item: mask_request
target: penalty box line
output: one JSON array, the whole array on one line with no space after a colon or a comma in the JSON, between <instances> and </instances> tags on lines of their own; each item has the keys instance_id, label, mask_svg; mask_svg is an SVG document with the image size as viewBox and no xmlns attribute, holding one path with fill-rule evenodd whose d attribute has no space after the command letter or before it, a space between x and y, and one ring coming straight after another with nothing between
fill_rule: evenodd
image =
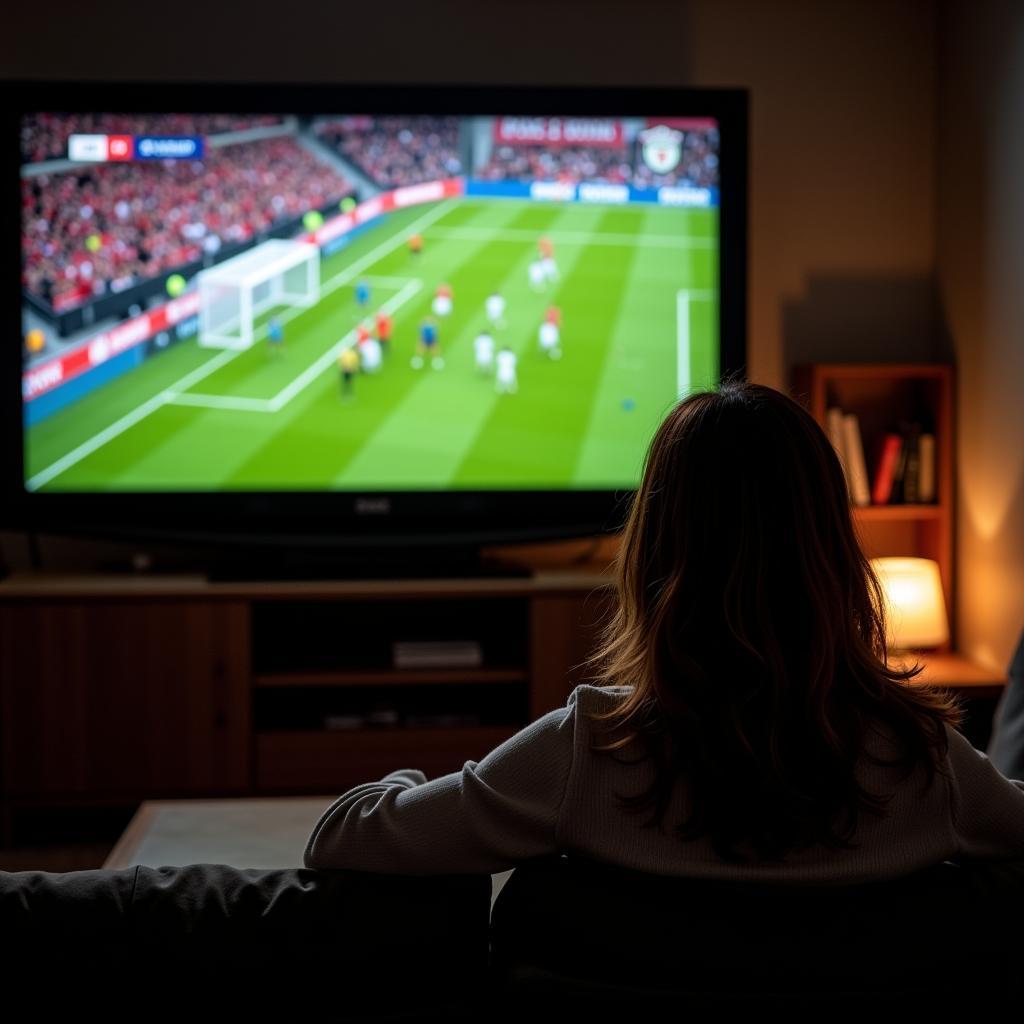
<instances>
[{"instance_id":1,"label":"penalty box line","mask_svg":"<svg viewBox=\"0 0 1024 1024\"><path fill-rule=\"evenodd\" d=\"M282 409L324 371L336 359L342 348L352 346L357 332L353 329L272 397L263 399L246 397L216 395L188 392L175 394L167 400L169 404L209 408L226 411L240 411L260 413L276 413ZM390 314L395 312L423 288L422 280L406 278L403 288L394 296L382 304L380 309Z\"/></svg>"},{"instance_id":2,"label":"penalty box line","mask_svg":"<svg viewBox=\"0 0 1024 1024\"><path fill-rule=\"evenodd\" d=\"M175 398L194 384L211 374L248 349L226 349L88 439L27 480L25 484L27 491L37 490ZM327 282L321 289L321 294L334 289L353 279L364 269L404 244L409 236L421 231L446 214L457 201L453 198L442 202L422 217L403 228ZM306 310L297 310L295 316ZM260 330L261 334L265 329L265 324Z\"/></svg>"}]
</instances>

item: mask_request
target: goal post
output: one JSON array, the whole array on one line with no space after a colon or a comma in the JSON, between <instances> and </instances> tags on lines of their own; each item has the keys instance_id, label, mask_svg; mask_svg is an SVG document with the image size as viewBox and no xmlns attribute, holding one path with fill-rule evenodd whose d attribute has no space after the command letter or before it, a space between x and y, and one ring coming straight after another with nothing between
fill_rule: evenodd
<instances>
[{"instance_id":1,"label":"goal post","mask_svg":"<svg viewBox=\"0 0 1024 1024\"><path fill-rule=\"evenodd\" d=\"M199 343L202 347L244 349L251 347L255 337L255 322L262 313L279 306L308 307L319 301L320 286L319 247L307 242L273 239L200 272L198 276L199 310Z\"/></svg>"}]
</instances>

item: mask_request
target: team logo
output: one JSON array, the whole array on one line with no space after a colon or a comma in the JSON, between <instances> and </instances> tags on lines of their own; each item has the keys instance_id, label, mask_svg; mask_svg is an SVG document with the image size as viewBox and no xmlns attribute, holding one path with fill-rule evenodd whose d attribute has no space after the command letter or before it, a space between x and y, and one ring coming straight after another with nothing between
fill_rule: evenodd
<instances>
[{"instance_id":1,"label":"team logo","mask_svg":"<svg viewBox=\"0 0 1024 1024\"><path fill-rule=\"evenodd\" d=\"M644 161L651 170L658 174L665 174L670 172L680 163L683 133L674 129L661 125L639 133L642 144L642 154Z\"/></svg>"}]
</instances>

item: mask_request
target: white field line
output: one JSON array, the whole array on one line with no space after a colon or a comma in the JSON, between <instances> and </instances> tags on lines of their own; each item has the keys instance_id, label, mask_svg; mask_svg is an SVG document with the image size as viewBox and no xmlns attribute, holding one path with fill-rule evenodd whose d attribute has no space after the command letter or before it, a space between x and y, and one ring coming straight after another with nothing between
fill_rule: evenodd
<instances>
[{"instance_id":1,"label":"white field line","mask_svg":"<svg viewBox=\"0 0 1024 1024\"><path fill-rule=\"evenodd\" d=\"M688 395L690 387L690 294L684 290L679 290L677 296L677 397L681 399Z\"/></svg>"},{"instance_id":2,"label":"white field line","mask_svg":"<svg viewBox=\"0 0 1024 1024\"><path fill-rule=\"evenodd\" d=\"M505 228L490 229L466 227L434 227L429 234L436 237L475 240L521 241L535 242L542 234L553 242L568 244L649 247L685 250L692 248L712 248L718 244L718 239L705 237L689 238L683 237L603 232L540 231L527 229Z\"/></svg>"},{"instance_id":3,"label":"white field line","mask_svg":"<svg viewBox=\"0 0 1024 1024\"><path fill-rule=\"evenodd\" d=\"M119 419L29 479L26 483L27 490L36 490L66 470L145 418L168 401L170 391L163 391ZM237 350L225 350L180 379L174 387L189 387L224 365L237 355Z\"/></svg>"},{"instance_id":4,"label":"white field line","mask_svg":"<svg viewBox=\"0 0 1024 1024\"><path fill-rule=\"evenodd\" d=\"M231 396L222 396L192 393L177 393L169 400L169 404L214 408L213 409L261 412L270 412L269 400Z\"/></svg>"},{"instance_id":5,"label":"white field line","mask_svg":"<svg viewBox=\"0 0 1024 1024\"><path fill-rule=\"evenodd\" d=\"M706 300L716 297L718 293L711 289L685 289L677 291L676 309L677 319L677 397L682 398L689 394L692 384L690 377L690 305L693 300Z\"/></svg>"},{"instance_id":6,"label":"white field line","mask_svg":"<svg viewBox=\"0 0 1024 1024\"><path fill-rule=\"evenodd\" d=\"M274 396L269 402L269 411L277 412L295 397L328 367L333 364L342 349L351 345L354 341L356 332L352 330ZM392 313L421 290L423 286L420 280L412 279L394 296L383 304L381 308L386 312Z\"/></svg>"},{"instance_id":7,"label":"white field line","mask_svg":"<svg viewBox=\"0 0 1024 1024\"><path fill-rule=\"evenodd\" d=\"M183 391L227 363L247 349L229 349L221 352L203 364L75 448L26 481L26 489L32 491L44 486L53 479L178 396ZM446 213L456 200L453 198L442 202L423 216L399 231L334 277L321 287L321 298L359 274L363 269L405 243L409 236L423 230ZM293 312L289 310L280 319L285 320L304 312L304 308ZM260 338L264 336L266 324L257 333ZM422 284L416 280L417 288Z\"/></svg>"}]
</instances>

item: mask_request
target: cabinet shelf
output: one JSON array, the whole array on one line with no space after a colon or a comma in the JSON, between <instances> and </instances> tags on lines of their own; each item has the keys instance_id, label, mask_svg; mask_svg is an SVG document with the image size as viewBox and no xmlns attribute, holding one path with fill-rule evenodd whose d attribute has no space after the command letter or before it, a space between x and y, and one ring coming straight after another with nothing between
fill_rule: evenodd
<instances>
[{"instance_id":1,"label":"cabinet shelf","mask_svg":"<svg viewBox=\"0 0 1024 1024\"><path fill-rule=\"evenodd\" d=\"M877 522L900 521L917 521L939 520L945 515L945 511L941 506L933 504L907 504L905 505L877 505L854 508L854 515L855 519Z\"/></svg>"},{"instance_id":2,"label":"cabinet shelf","mask_svg":"<svg viewBox=\"0 0 1024 1024\"><path fill-rule=\"evenodd\" d=\"M301 687L335 687L376 685L392 686L444 684L525 683L528 679L526 668L493 668L489 669L453 668L449 669L396 669L336 671L273 672L254 675L254 685L260 688Z\"/></svg>"}]
</instances>

